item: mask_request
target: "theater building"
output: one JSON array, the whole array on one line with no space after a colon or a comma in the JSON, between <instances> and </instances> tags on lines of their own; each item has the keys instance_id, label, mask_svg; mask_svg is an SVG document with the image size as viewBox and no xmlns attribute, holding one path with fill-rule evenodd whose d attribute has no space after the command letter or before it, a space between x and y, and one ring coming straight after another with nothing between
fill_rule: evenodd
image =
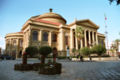
<instances>
[{"instance_id":1,"label":"theater building","mask_svg":"<svg viewBox=\"0 0 120 80\"><path fill-rule=\"evenodd\" d=\"M57 48L59 52L58 55L62 56L66 56L67 47L69 47L70 53L70 55L74 55L72 53L72 49L75 48L75 49L79 49L83 47L89 47L94 45L99 44L105 45L105 37L104 35L97 32L97 31L99 28L99 26L94 23L90 20L88 19L80 20L76 20L70 24L66 24L67 21L60 15L52 12L52 9L50 9L50 12L36 16L31 17L29 20L27 20L20 31L21 32L11 33L10 33L5 36L6 42L6 53L13 55L17 57L20 57L24 51L26 47L31 46L38 46L36 47L43 46L47 46L47 45L52 47L56 47ZM76 27L82 27L84 31L84 37L80 40L79 41L75 35Z\"/></svg>"}]
</instances>

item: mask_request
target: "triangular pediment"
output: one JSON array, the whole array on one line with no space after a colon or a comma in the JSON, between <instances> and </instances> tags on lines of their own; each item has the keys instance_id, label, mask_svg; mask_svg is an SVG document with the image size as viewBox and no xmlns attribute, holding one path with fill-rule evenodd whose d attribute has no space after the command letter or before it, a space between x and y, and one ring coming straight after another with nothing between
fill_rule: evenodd
<instances>
[{"instance_id":1,"label":"triangular pediment","mask_svg":"<svg viewBox=\"0 0 120 80\"><path fill-rule=\"evenodd\" d=\"M81 25L94 28L98 29L100 27L94 23L90 20L88 19L84 19L86 20L78 20L76 23L79 25Z\"/></svg>"}]
</instances>

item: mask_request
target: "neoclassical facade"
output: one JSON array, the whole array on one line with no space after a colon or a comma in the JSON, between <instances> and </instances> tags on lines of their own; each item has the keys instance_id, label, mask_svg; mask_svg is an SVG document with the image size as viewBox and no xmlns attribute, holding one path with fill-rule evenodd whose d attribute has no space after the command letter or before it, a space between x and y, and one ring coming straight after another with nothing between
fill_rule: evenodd
<instances>
[{"instance_id":1,"label":"neoclassical facade","mask_svg":"<svg viewBox=\"0 0 120 80\"><path fill-rule=\"evenodd\" d=\"M40 15L31 17L30 19L26 21L22 28L20 32L14 33L10 33L5 36L6 42L6 53L13 55L17 57L20 57L24 51L26 47L31 46L35 46L39 47L40 46L44 46L49 45L47 46L55 47L57 48L59 52L58 55L63 56L67 55L66 54L67 49L69 46L70 54L70 55L74 55L72 53L72 49L75 48L75 49L79 49L83 47L88 47L92 46L96 44L100 44L105 45L105 37L104 35L97 32L97 31L99 28L99 26L94 23L90 20L89 19L81 20L76 20L70 24L66 24L66 20L60 15L52 12L52 9L50 9L50 12ZM77 27L82 27L84 31L84 37L80 40L79 41L75 35L76 26Z\"/></svg>"}]
</instances>

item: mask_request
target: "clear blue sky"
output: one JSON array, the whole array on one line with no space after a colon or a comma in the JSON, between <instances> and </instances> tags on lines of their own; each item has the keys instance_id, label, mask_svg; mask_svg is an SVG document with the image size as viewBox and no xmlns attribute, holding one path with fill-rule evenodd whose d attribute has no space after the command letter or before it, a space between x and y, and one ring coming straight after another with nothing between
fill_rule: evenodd
<instances>
[{"instance_id":1,"label":"clear blue sky","mask_svg":"<svg viewBox=\"0 0 120 80\"><path fill-rule=\"evenodd\" d=\"M5 43L4 38L7 33L16 32L20 31L20 30L27 19L28 19L32 16L39 15L48 12L49 8L53 8L53 12L60 14L67 20L67 24L68 24L74 21L75 18L79 19L77 20L84 19L89 19L93 21L96 24L100 26L100 28L98 31L98 32L103 33L105 32L104 14L105 13L107 17L108 34L109 44L114 40L120 37L118 33L120 32L120 5L118 6L117 7L116 3L112 3L112 5L110 5L108 0L0 0L0 47L3 47L4 49L4 45Z\"/></svg>"}]
</instances>

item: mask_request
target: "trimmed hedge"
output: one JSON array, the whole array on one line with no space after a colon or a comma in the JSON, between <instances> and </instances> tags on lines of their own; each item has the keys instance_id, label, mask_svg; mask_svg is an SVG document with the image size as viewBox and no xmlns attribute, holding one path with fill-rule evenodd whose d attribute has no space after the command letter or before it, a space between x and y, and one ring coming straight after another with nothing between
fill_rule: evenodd
<instances>
[{"instance_id":1,"label":"trimmed hedge","mask_svg":"<svg viewBox=\"0 0 120 80\"><path fill-rule=\"evenodd\" d=\"M41 64L41 66L39 68L39 74L53 75L57 74L61 74L62 65L59 63L51 63L47 64Z\"/></svg>"},{"instance_id":2,"label":"trimmed hedge","mask_svg":"<svg viewBox=\"0 0 120 80\"><path fill-rule=\"evenodd\" d=\"M43 64L39 63L34 63L33 65L33 69L34 71L38 71L41 66L43 66Z\"/></svg>"},{"instance_id":3,"label":"trimmed hedge","mask_svg":"<svg viewBox=\"0 0 120 80\"><path fill-rule=\"evenodd\" d=\"M32 64L15 64L14 66L14 70L24 71L28 71L33 70L33 68Z\"/></svg>"},{"instance_id":4,"label":"trimmed hedge","mask_svg":"<svg viewBox=\"0 0 120 80\"><path fill-rule=\"evenodd\" d=\"M39 71L39 74L54 75L57 74L61 74L62 66L62 64L60 63L51 63L43 64L39 63L36 63L32 64L15 64L14 66L14 70L25 71L31 71L29 70Z\"/></svg>"}]
</instances>

